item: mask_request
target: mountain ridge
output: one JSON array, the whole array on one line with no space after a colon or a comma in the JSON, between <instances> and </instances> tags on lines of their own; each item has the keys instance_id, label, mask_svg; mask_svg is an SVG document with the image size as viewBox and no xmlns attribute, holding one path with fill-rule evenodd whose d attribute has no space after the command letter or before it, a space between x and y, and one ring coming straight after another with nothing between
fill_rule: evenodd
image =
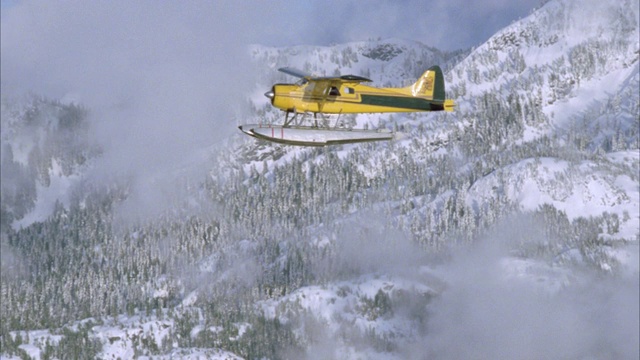
<instances>
[{"instance_id":1,"label":"mountain ridge","mask_svg":"<svg viewBox=\"0 0 640 360\"><path fill-rule=\"evenodd\" d=\"M447 92L460 104L456 114L377 114L347 118L355 126L396 128L408 134L402 141L311 149L273 145L238 136L229 140L228 149L215 152L204 162L211 169L206 179L188 181L189 196L155 219L119 226L115 215L132 188L113 184L104 194L82 194L82 187L45 217L6 231L2 236L2 356L69 354L79 350L92 356L206 357L221 358L245 357L408 358L422 356L461 358L480 354L489 358L552 357L638 358L638 244L640 232L638 49L638 11L630 1L597 4L599 18L593 28L582 28L590 8L572 0L550 1L528 17L510 25L473 50L445 53L413 41L390 39L322 47L308 46L277 48L254 45L248 50L261 74L249 96L253 120L280 121L282 116L261 95L274 82L291 80L275 70L290 65L325 76L338 72L371 77L379 86L402 86L436 62L446 69ZM63 176L55 154L41 162L24 162L28 154L5 159L5 147L17 146L5 132L9 111L3 106L3 167L23 165L25 178L43 181L36 168L61 179L82 175L78 168ZM41 113L61 108L44 102ZM608 27L613 14L623 14L620 21ZM471 335L480 340L480 345L464 341ZM7 191L3 180L3 219ZM5 254L14 254L13 262L5 261Z\"/></svg>"}]
</instances>

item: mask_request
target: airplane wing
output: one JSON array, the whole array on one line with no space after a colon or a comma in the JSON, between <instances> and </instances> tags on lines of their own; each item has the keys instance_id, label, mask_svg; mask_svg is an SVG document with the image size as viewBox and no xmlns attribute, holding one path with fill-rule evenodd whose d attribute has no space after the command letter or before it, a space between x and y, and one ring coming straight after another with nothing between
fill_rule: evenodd
<instances>
[{"instance_id":1,"label":"airplane wing","mask_svg":"<svg viewBox=\"0 0 640 360\"><path fill-rule=\"evenodd\" d=\"M331 77L315 77L310 74L300 70L293 68L288 67L284 67L284 68L277 69L282 72L299 78L303 78L309 81L333 82L344 83L352 83L367 82L371 82L372 80L360 76L352 75L346 75Z\"/></svg>"},{"instance_id":2,"label":"airplane wing","mask_svg":"<svg viewBox=\"0 0 640 360\"><path fill-rule=\"evenodd\" d=\"M279 69L278 70L289 75L291 75L295 77L302 78L309 80L312 78L312 75L303 71L293 68L288 67L284 67Z\"/></svg>"}]
</instances>

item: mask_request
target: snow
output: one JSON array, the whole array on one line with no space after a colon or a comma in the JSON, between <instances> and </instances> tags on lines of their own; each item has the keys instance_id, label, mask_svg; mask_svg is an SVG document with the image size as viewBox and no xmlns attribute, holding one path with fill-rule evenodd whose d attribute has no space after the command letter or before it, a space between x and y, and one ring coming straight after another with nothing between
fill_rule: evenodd
<instances>
[{"instance_id":1,"label":"snow","mask_svg":"<svg viewBox=\"0 0 640 360\"><path fill-rule=\"evenodd\" d=\"M257 306L267 318L277 318L284 323L303 314L311 314L319 320L323 321L334 335L345 324L358 327L361 331L374 330L379 334L403 334L411 337L413 333L411 320L403 317L387 317L383 316L374 318L367 311L367 306L364 299L373 300L380 290L390 296L395 292L399 293L403 292L423 294L435 294L434 290L428 283L433 280L423 272L417 279L410 279L396 276L378 275L368 275L349 281L336 282L323 286L308 286L300 288L283 297L260 302Z\"/></svg>"},{"instance_id":2,"label":"snow","mask_svg":"<svg viewBox=\"0 0 640 360\"><path fill-rule=\"evenodd\" d=\"M234 323L234 326L238 329L238 333L236 337L230 338L232 341L240 339L246 332L248 330L252 328L251 324L247 323Z\"/></svg>"},{"instance_id":3,"label":"snow","mask_svg":"<svg viewBox=\"0 0 640 360\"><path fill-rule=\"evenodd\" d=\"M39 222L44 221L52 215L55 207L55 203L58 202L65 207L69 207L70 190L82 176L75 174L68 176L63 175L62 169L54 157L49 173L50 181L49 187L38 182L36 185L37 195L35 206L33 210L20 219L13 222L12 227L16 230L30 225L35 222Z\"/></svg>"},{"instance_id":4,"label":"snow","mask_svg":"<svg viewBox=\"0 0 640 360\"><path fill-rule=\"evenodd\" d=\"M188 294L188 295L184 297L183 301L181 303L183 307L189 307L193 305L198 299L198 293L197 291L193 291Z\"/></svg>"},{"instance_id":5,"label":"snow","mask_svg":"<svg viewBox=\"0 0 640 360\"><path fill-rule=\"evenodd\" d=\"M42 351L41 349L48 340L51 345L56 345L63 336L57 335L53 335L47 330L35 330L33 331L25 331L13 332L8 336L12 336L15 341L15 338L19 332L23 340L23 341L30 340L26 343L24 343L18 348L25 350L28 355L33 358L36 359L40 358ZM14 359L12 358L8 358L1 354L0 355L0 359Z\"/></svg>"},{"instance_id":6,"label":"snow","mask_svg":"<svg viewBox=\"0 0 640 360\"><path fill-rule=\"evenodd\" d=\"M583 116L599 114L613 95L637 85L639 66L636 39L614 59L608 59L606 71L572 84L567 93L551 102L549 76L568 69L570 48L597 37L595 32L603 32L608 39L609 18L596 16L596 24L575 21L600 13L613 2L604 2L593 9L571 0L548 2L539 12L506 28L485 44L480 46L447 75L449 90L466 83L466 93L458 99L457 113L442 117L431 115L374 115L353 117L357 127L404 125L410 131L424 125L429 134L421 138L409 134L392 145L404 149L426 149L423 153L413 154L414 160L421 161L430 156L456 156L443 147L431 144L450 142L450 135L456 131L473 130L475 98L485 92L495 92L500 98L512 93L523 96L541 92L541 109L550 119L539 124L525 125L523 136L513 142L522 144L569 129ZM640 190L638 175L640 151L634 149L608 153L576 161L550 157L523 159L499 169L475 181L464 195L465 204L480 210L505 199L522 211L535 211L546 203L564 212L570 220L609 213L618 215L620 226L615 233L601 235L613 244L602 249L613 261L601 264L603 270L637 278L639 272ZM441 295L451 284L447 266L421 266L410 268L411 275L375 273L300 287L284 296L258 302L254 308L266 317L293 324L306 315L321 321L333 336L346 327L404 339L416 336L414 320L400 314L376 316L367 310L368 302L380 292L392 297L403 292L431 297ZM389 45L400 51L415 50L422 62L445 63L442 54L419 43L392 39L380 41L353 43L328 47L302 46L280 49L256 45L251 48L256 58L274 69L271 73L266 72L248 97L258 108L267 110L262 120L279 120L282 114L272 109L262 94L271 84L284 79L276 70L279 56L287 60L287 65L328 76L336 67L344 74L367 75L379 85L406 85L423 71L413 64L407 69L404 53L388 61L363 56L361 51ZM520 285L553 295L575 282L578 275L563 262L584 263L584 256L577 248L564 249L551 260L502 256L497 259L499 281ZM147 316L138 313L132 316L123 315L92 327L91 335L104 345L100 358L133 358L141 337L147 337L159 347L175 328L174 322L155 315ZM50 186L37 183L37 201L33 210L12 224L15 230L46 219L52 214L56 200L68 207L70 191L83 175L64 176L57 160L53 159L49 172ZM310 158L303 166L308 172L309 164L325 161L327 155L302 148L258 146L252 159L237 166L248 175L254 166L262 174L264 162L270 170L295 159ZM390 145L371 146L345 145L330 150L342 160L357 151L367 152L361 163L353 164L353 169L368 179L385 178L384 165L402 162L395 152L384 152ZM176 342L165 354L139 358L238 359L237 355L218 349L179 348ZM453 189L432 195L406 197L403 201L416 203L421 217L431 210L437 213L450 198L458 195ZM20 345L31 357L40 357L39 341L57 341L62 337L45 330L31 330L28 344ZM200 271L217 280L230 276L220 265L220 253L213 253L196 264ZM308 231L312 248L330 251L336 239L321 232L327 225L317 224ZM12 138L13 159L27 166L33 139ZM483 76L498 69L516 53L522 55L527 68L521 73L505 71L490 79ZM338 340L333 350L348 358L383 356L369 350L356 349ZM145 286L151 297L167 298L171 290L165 277ZM357 60L338 65L326 59L349 48L358 53ZM198 290L187 291L178 308L189 309L203 300ZM247 255L259 247L253 241L233 238L237 252ZM206 329L214 333L225 330L218 324L199 323L189 332L192 339ZM610 115L628 120L629 127L638 125L632 99L625 112ZM232 323L238 331L237 341L252 327L248 322ZM519 43L498 45L499 36L514 34ZM193 164L203 163L211 149L193 155ZM519 85L518 81L528 80L537 76L543 79L541 84ZM474 66L481 75L478 83L471 82L469 72ZM554 68L551 62L564 57L565 69ZM539 43L527 42L533 33L544 35ZM566 23L547 23L555 16L566 16ZM497 61L480 56L491 53ZM287 243L282 241L282 252L286 252ZM63 102L74 101L71 94ZM637 36L637 27L630 37ZM549 42L556 35L557 41Z\"/></svg>"},{"instance_id":7,"label":"snow","mask_svg":"<svg viewBox=\"0 0 640 360\"><path fill-rule=\"evenodd\" d=\"M175 327L173 320L160 320L154 315L150 316L134 315L130 317L122 315L117 320L109 319L103 319L103 325L94 325L91 329L89 335L102 343L102 351L98 354L98 358L105 359L130 359L135 357L141 359L217 359L232 360L241 358L230 352L213 348L202 349L194 348L185 348L173 349L167 353L150 356L146 355L136 356L135 348L141 349L141 340L145 338L155 342L160 349L163 341ZM20 332L23 339L29 338L29 342L19 346L30 356L35 359L39 359L44 345L48 341L54 345L61 339L63 335L54 335L48 330L32 330ZM239 338L250 325L243 323L235 325L239 328ZM203 325L196 325L191 332L191 336L195 337L203 329ZM209 331L216 332L222 331L222 327L210 327ZM9 357L0 354L0 359L16 359L19 357ZM17 334L13 331L12 336ZM82 320L78 324L86 321Z\"/></svg>"},{"instance_id":8,"label":"snow","mask_svg":"<svg viewBox=\"0 0 640 360\"><path fill-rule=\"evenodd\" d=\"M140 357L140 359L159 359L163 360L166 359L180 359L203 360L241 360L242 358L230 352L218 349L208 349L189 348L185 349L177 349L166 355L156 355L147 357L147 356Z\"/></svg>"},{"instance_id":9,"label":"snow","mask_svg":"<svg viewBox=\"0 0 640 360\"><path fill-rule=\"evenodd\" d=\"M609 175L615 170L615 163L610 168L588 161L573 165L566 161L552 158L524 160L506 167L500 171L489 175L473 184L468 193L466 201L469 206L476 204L482 208L497 196L504 195L524 211L534 211L544 204L549 204L566 213L569 218L598 216L605 212L616 213L622 219L625 213L631 215L631 219L623 224L618 235L630 240L635 240L640 224L638 209L640 205L640 197L638 181L630 178L626 175L614 176ZM619 154L614 157L617 159L631 159L638 157L633 155L634 151L630 151L627 155Z\"/></svg>"},{"instance_id":10,"label":"snow","mask_svg":"<svg viewBox=\"0 0 640 360\"><path fill-rule=\"evenodd\" d=\"M595 77L589 80L580 82L579 86L573 90L569 97L561 101L557 101L550 105L544 107L544 112L549 116L554 113L554 117L556 126L563 127L569 126L569 122L577 115L594 107L594 104L602 103L611 96L616 89L610 84L620 84L638 72L638 66L637 62L635 66L614 70L601 77Z\"/></svg>"}]
</instances>

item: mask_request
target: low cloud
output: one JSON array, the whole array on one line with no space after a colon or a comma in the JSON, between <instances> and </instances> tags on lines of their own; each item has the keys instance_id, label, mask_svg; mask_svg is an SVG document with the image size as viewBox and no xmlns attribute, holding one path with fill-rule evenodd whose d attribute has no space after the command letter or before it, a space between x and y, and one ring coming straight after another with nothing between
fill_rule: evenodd
<instances>
[{"instance_id":1,"label":"low cloud","mask_svg":"<svg viewBox=\"0 0 640 360\"><path fill-rule=\"evenodd\" d=\"M125 178L131 181L131 198L126 215L152 213L171 205L166 199L176 195L176 178L200 182L210 169L206 161L221 140L235 133L236 118L242 115L247 90L253 87L246 35L240 30L252 21L239 15L240 7L219 3L210 3L194 6L166 3L159 7L156 2L89 2L37 3L26 1L13 6L2 19L2 92L6 95L30 92L56 99L78 102L89 109L93 141L104 149L104 153L87 176L91 182L111 181Z\"/></svg>"},{"instance_id":2,"label":"low cloud","mask_svg":"<svg viewBox=\"0 0 640 360\"><path fill-rule=\"evenodd\" d=\"M426 318L426 329L419 340L398 348L397 356L409 358L450 359L586 359L636 359L640 354L640 278L634 266L619 269L613 274L603 272L585 263L567 264L554 263L551 259L518 257L514 255L518 249L550 243L543 229L549 226L540 219L526 214L515 215L499 222L483 236L468 244L462 244L449 248L446 253L432 256L420 249L404 234L389 228L383 216L372 212L353 219L340 233L335 264L346 274L353 276L374 273L424 281L439 292L423 310ZM623 252L638 252L637 244L618 249ZM430 278L415 275L420 268L429 269ZM396 315L402 313L402 309L396 308Z\"/></svg>"},{"instance_id":3,"label":"low cloud","mask_svg":"<svg viewBox=\"0 0 640 360\"><path fill-rule=\"evenodd\" d=\"M639 316L640 288L638 273L615 276L597 274L586 269L562 269L541 263L550 273L537 273L528 269L520 273L512 274L504 267L505 261L521 261L508 255L506 240L485 239L474 246L459 250L449 263L443 265L439 270L448 286L429 308L430 317L425 342L414 351L435 359L468 358L531 359L554 358L570 359L599 358L638 359L640 348ZM545 285L546 276L558 282L566 271L571 274L564 286L557 290Z\"/></svg>"}]
</instances>

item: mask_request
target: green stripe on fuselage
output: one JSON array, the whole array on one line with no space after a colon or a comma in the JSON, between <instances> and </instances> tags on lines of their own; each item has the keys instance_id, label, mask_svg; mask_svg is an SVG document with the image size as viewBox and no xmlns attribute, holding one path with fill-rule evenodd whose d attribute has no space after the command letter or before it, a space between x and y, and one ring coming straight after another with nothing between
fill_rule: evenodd
<instances>
[{"instance_id":1,"label":"green stripe on fuselage","mask_svg":"<svg viewBox=\"0 0 640 360\"><path fill-rule=\"evenodd\" d=\"M368 105L389 107L409 109L425 111L434 111L443 110L443 105L435 103L425 99L406 96L395 96L373 95L369 95L361 94L361 104Z\"/></svg>"}]
</instances>

